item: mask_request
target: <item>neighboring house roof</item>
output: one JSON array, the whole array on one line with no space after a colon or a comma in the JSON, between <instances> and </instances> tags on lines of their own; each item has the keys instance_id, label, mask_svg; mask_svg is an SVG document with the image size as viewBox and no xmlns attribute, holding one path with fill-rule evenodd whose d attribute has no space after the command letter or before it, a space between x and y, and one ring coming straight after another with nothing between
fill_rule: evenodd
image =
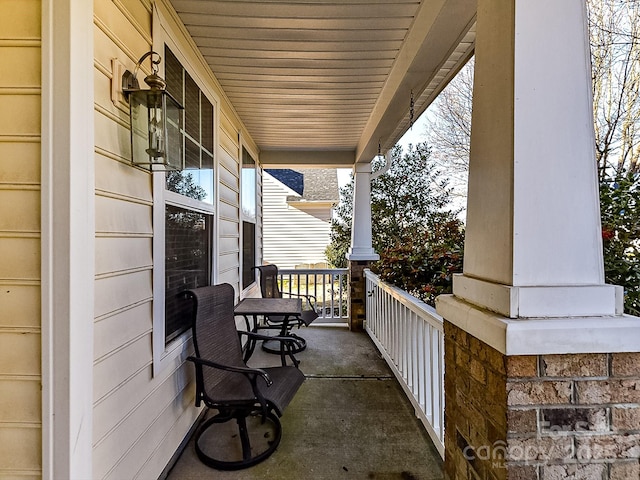
<instances>
[{"instance_id":1,"label":"neighboring house roof","mask_svg":"<svg viewBox=\"0 0 640 480\"><path fill-rule=\"evenodd\" d=\"M328 202L337 203L339 200L339 187L336 169L301 169L300 171L289 169L266 169L265 171L292 190L300 195L297 197L293 196L286 199L289 201L301 201Z\"/></svg>"},{"instance_id":2,"label":"neighboring house roof","mask_svg":"<svg viewBox=\"0 0 640 480\"><path fill-rule=\"evenodd\" d=\"M291 169L265 169L265 172L269 173L273 177L285 185L289 188L293 190L301 196L303 195L304 186L303 175L302 173Z\"/></svg>"}]
</instances>

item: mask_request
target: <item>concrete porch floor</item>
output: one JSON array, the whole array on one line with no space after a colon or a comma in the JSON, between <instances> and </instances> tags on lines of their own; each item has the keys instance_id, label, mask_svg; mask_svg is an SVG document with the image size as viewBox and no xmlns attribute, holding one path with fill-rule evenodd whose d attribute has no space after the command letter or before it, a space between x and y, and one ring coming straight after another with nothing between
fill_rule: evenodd
<instances>
[{"instance_id":1,"label":"concrete porch floor","mask_svg":"<svg viewBox=\"0 0 640 480\"><path fill-rule=\"evenodd\" d=\"M281 419L283 431L281 443L275 453L265 461L248 469L232 472L213 470L200 462L190 441L168 476L168 480L193 480L200 479L231 480L238 479L285 480L350 478L357 479L409 479L430 480L443 479L442 462L432 443L397 381L366 333L354 333L339 327L312 327L295 332L307 339L308 348L296 356L300 361L300 368L307 378ZM265 353L258 347L249 364L254 367L279 365L279 356Z\"/></svg>"}]
</instances>

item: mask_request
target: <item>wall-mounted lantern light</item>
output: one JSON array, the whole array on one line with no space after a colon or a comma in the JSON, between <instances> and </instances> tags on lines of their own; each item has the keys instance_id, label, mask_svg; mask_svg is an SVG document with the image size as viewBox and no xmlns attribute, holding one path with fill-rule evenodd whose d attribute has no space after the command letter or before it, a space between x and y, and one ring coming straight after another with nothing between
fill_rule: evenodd
<instances>
[{"instance_id":1,"label":"wall-mounted lantern light","mask_svg":"<svg viewBox=\"0 0 640 480\"><path fill-rule=\"evenodd\" d=\"M123 93L130 105L132 164L138 166L143 166L152 170L182 170L182 105L165 89L166 83L157 73L158 68L161 58L156 52L151 51L144 54L137 63L133 73L126 69L122 77L122 85ZM152 72L144 80L150 89L140 89L136 76L141 64L150 55Z\"/></svg>"}]
</instances>

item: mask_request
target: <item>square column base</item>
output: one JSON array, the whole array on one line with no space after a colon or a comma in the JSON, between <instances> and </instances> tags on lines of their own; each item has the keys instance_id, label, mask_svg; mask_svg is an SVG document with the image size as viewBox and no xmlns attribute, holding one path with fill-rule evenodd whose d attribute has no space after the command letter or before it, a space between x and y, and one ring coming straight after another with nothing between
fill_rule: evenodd
<instances>
[{"instance_id":1,"label":"square column base","mask_svg":"<svg viewBox=\"0 0 640 480\"><path fill-rule=\"evenodd\" d=\"M495 348L467 330L482 331L482 325L462 327L447 318L451 311L444 308L445 352L445 478L449 480L552 480L570 478L585 480L634 480L640 477L640 350L602 352L509 354ZM640 319L628 317L630 323L640 324Z\"/></svg>"}]
</instances>

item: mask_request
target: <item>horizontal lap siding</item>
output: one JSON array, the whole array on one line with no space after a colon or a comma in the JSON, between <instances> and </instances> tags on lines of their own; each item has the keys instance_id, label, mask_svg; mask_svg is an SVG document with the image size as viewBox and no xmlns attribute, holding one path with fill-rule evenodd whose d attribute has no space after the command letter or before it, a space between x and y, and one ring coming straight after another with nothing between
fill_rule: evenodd
<instances>
[{"instance_id":1,"label":"horizontal lap siding","mask_svg":"<svg viewBox=\"0 0 640 480\"><path fill-rule=\"evenodd\" d=\"M281 268L292 268L301 264L312 264L326 261L324 252L330 241L330 207L304 211L286 203L287 196L296 195L281 183L266 173L263 178L264 200L263 234L264 244L264 261L278 265Z\"/></svg>"},{"instance_id":2,"label":"horizontal lap siding","mask_svg":"<svg viewBox=\"0 0 640 480\"><path fill-rule=\"evenodd\" d=\"M127 103L113 104L111 100L111 59L116 58L132 71L137 59L151 47L151 5L147 0L95 0L94 5L95 177L96 198L94 372L93 478L157 478L171 457L155 457L155 451L175 451L187 432L195 414L193 406L192 375L187 365L172 366L155 378L152 374L152 283L153 201L152 178L148 171L130 167L129 113Z\"/></svg>"},{"instance_id":3,"label":"horizontal lap siding","mask_svg":"<svg viewBox=\"0 0 640 480\"><path fill-rule=\"evenodd\" d=\"M132 71L139 56L151 48L151 2L147 0L94 0L94 51L96 210L96 275L95 279L93 465L95 479L157 478L194 422L198 412L193 406L194 390L192 366L179 357L154 377L152 352L153 316L152 280L153 272L153 200L152 177L147 171L130 166L129 114L127 103L113 104L111 100L111 59L116 58ZM226 281L238 288L239 282L239 124L232 109L223 103L218 110L216 190L219 199L217 212L216 265L219 281ZM196 64L195 56L183 40L176 38L183 54ZM207 88L222 97L212 82ZM198 78L207 77L200 71Z\"/></svg>"},{"instance_id":4,"label":"horizontal lap siding","mask_svg":"<svg viewBox=\"0 0 640 480\"><path fill-rule=\"evenodd\" d=\"M239 278L240 252L240 224L239 217L240 213L239 204L240 195L239 160L239 148L237 132L230 131L233 127L228 121L226 115L221 114L220 128L222 140L226 139L231 142L231 148L219 148L219 178L218 239L218 283L230 283L238 294L240 290Z\"/></svg>"},{"instance_id":5,"label":"horizontal lap siding","mask_svg":"<svg viewBox=\"0 0 640 480\"><path fill-rule=\"evenodd\" d=\"M41 477L41 397L40 230L40 190L41 30L40 26L41 6L39 0L0 0L0 112L0 446L0 477L28 479Z\"/></svg>"}]
</instances>

